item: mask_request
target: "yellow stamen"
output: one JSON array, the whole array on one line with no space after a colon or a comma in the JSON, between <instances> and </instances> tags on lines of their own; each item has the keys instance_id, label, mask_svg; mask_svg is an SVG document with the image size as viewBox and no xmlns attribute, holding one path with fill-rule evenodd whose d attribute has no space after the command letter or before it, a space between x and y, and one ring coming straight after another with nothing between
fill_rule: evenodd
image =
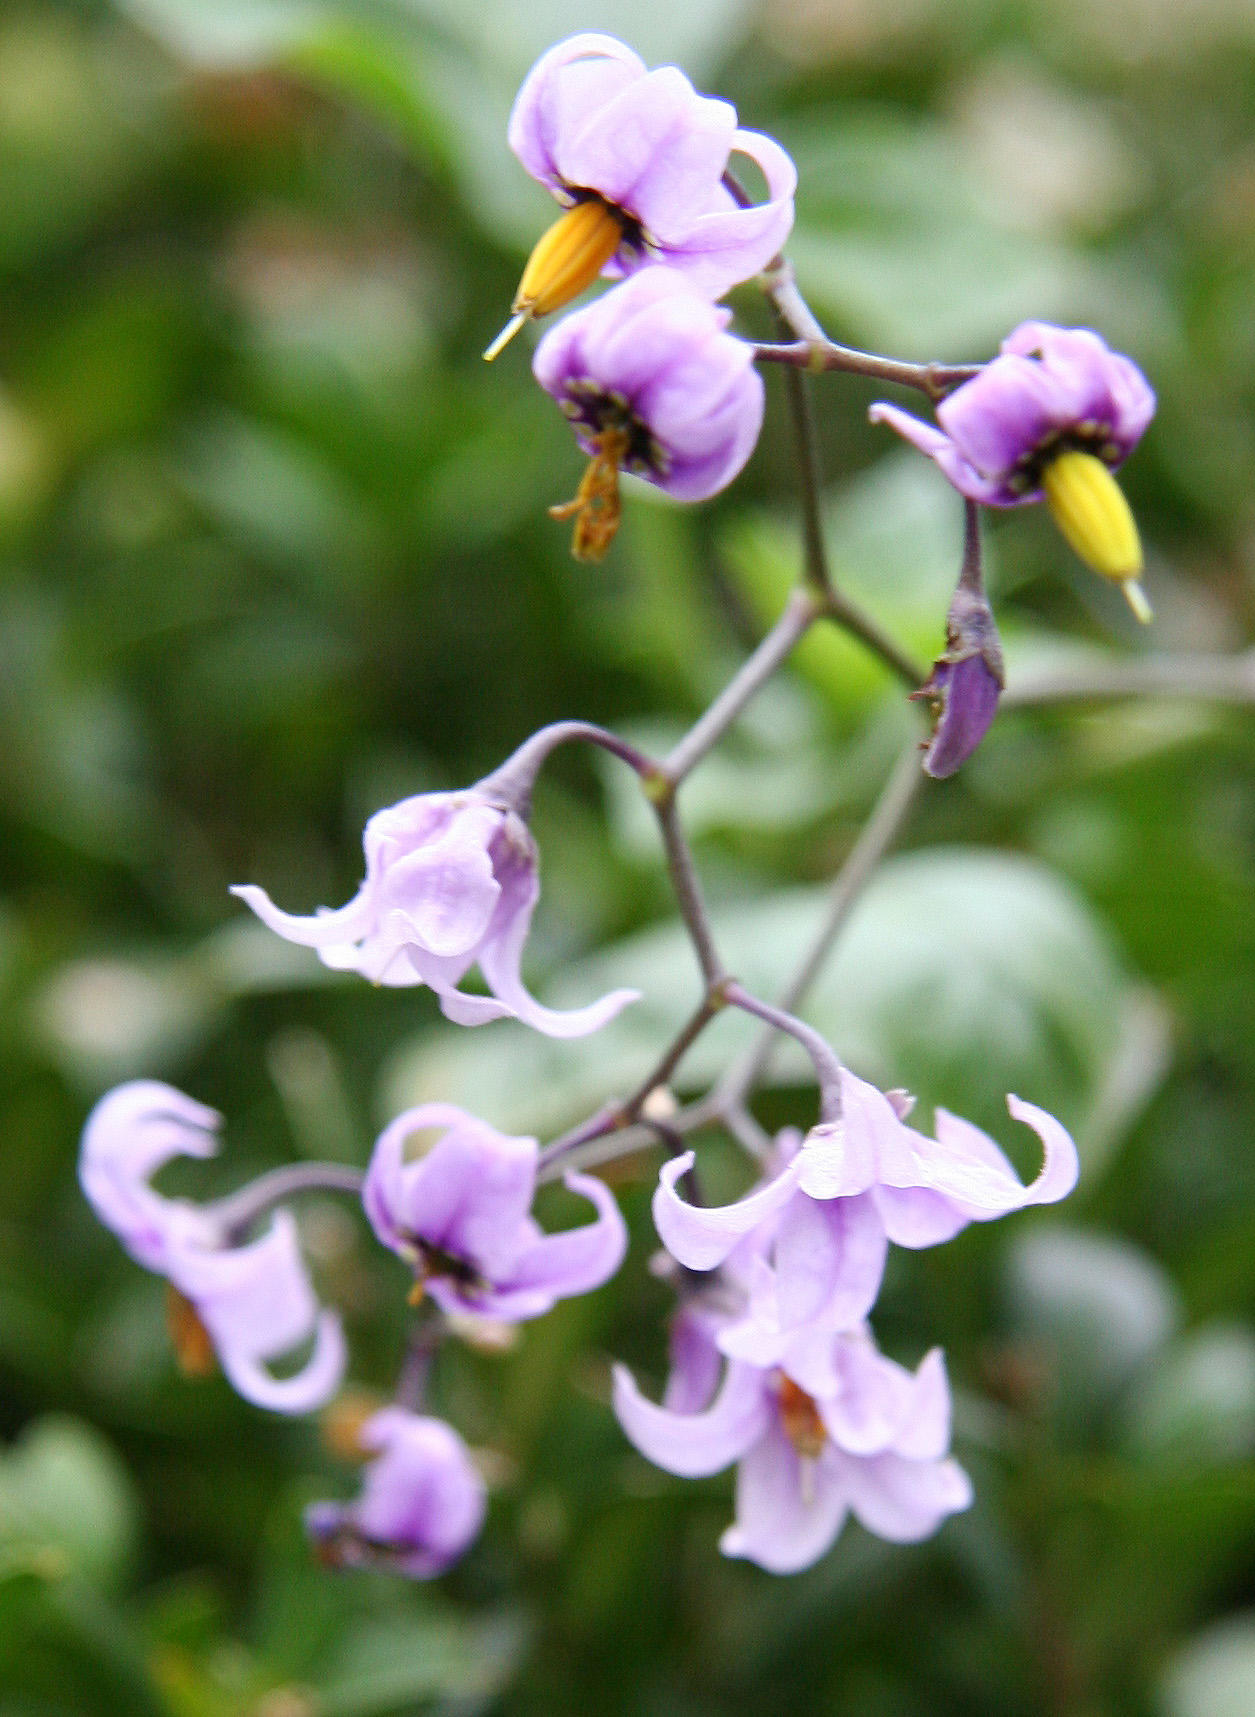
<instances>
[{"instance_id":1,"label":"yellow stamen","mask_svg":"<svg viewBox=\"0 0 1255 1717\"><path fill-rule=\"evenodd\" d=\"M1104 577L1120 584L1136 619L1146 624L1153 613L1138 579L1144 564L1137 526L1124 495L1106 465L1093 454L1070 448L1049 461L1041 477L1049 510L1065 539L1084 562Z\"/></svg>"},{"instance_id":2,"label":"yellow stamen","mask_svg":"<svg viewBox=\"0 0 1255 1717\"><path fill-rule=\"evenodd\" d=\"M621 513L619 486L619 467L630 443L627 433L619 428L604 431L597 441L598 451L591 460L573 500L548 508L549 515L557 520L576 519L571 550L577 561L598 562L604 558L619 528Z\"/></svg>"},{"instance_id":3,"label":"yellow stamen","mask_svg":"<svg viewBox=\"0 0 1255 1717\"><path fill-rule=\"evenodd\" d=\"M167 1328L179 1367L189 1377L204 1378L214 1374L216 1359L212 1339L192 1302L172 1286L167 1286L166 1305Z\"/></svg>"},{"instance_id":4,"label":"yellow stamen","mask_svg":"<svg viewBox=\"0 0 1255 1717\"><path fill-rule=\"evenodd\" d=\"M589 197L569 208L540 238L527 262L512 306L512 319L485 351L484 358L491 362L527 320L549 314L569 302L592 283L623 241L626 221L620 211L596 197Z\"/></svg>"}]
</instances>

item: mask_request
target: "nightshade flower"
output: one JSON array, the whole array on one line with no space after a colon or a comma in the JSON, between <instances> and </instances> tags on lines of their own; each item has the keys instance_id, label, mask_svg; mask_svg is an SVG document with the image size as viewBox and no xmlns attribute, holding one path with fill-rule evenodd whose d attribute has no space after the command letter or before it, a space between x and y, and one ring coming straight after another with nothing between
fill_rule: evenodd
<instances>
[{"instance_id":1,"label":"nightshade flower","mask_svg":"<svg viewBox=\"0 0 1255 1717\"><path fill-rule=\"evenodd\" d=\"M305 1524L323 1559L332 1566L380 1569L423 1580L439 1575L464 1553L481 1529L486 1509L485 1486L457 1432L443 1422L393 1405L374 1414L358 1432L358 1442L374 1455L365 1471L361 1493L353 1503L318 1502L306 1509Z\"/></svg>"},{"instance_id":2,"label":"nightshade flower","mask_svg":"<svg viewBox=\"0 0 1255 1717\"><path fill-rule=\"evenodd\" d=\"M538 382L558 403L591 463L573 502L549 509L555 518L576 517L574 552L578 559L601 560L619 523L618 471L633 472L682 501L704 500L726 486L743 468L756 443L763 416L764 390L751 347L726 331L731 314L693 293L682 276L666 266L646 269L550 330L536 349L533 367Z\"/></svg>"},{"instance_id":3,"label":"nightshade flower","mask_svg":"<svg viewBox=\"0 0 1255 1717\"><path fill-rule=\"evenodd\" d=\"M207 1157L215 1153L220 1116L169 1086L153 1081L134 1081L109 1092L91 1112L84 1131L79 1170L81 1184L99 1219L114 1231L137 1262L166 1277L211 1340L224 1374L240 1394L255 1404L278 1412L305 1413L323 1405L338 1388L345 1366L345 1345L339 1317L331 1310L320 1310L301 1258L296 1223L288 1210L276 1210L266 1231L255 1240L233 1245L209 1212L186 1201L166 1199L152 1189L149 1178L176 1155ZM305 1365L293 1375L275 1378L267 1363L293 1350L313 1337L313 1349Z\"/></svg>"},{"instance_id":4,"label":"nightshade flower","mask_svg":"<svg viewBox=\"0 0 1255 1717\"><path fill-rule=\"evenodd\" d=\"M664 1164L653 1200L654 1221L666 1248L685 1267L707 1271L722 1263L747 1236L758 1233L772 1252L775 1327L784 1332L820 1317L851 1326L869 1311L881 1284L888 1241L913 1249L948 1241L972 1221L989 1221L1028 1206L1056 1202L1074 1188L1079 1168L1075 1146L1064 1128L1046 1112L1010 1095L1009 1112L1038 1132L1045 1150L1042 1171L1026 1188L996 1144L972 1124L938 1108L935 1141L905 1125L886 1095L844 1069L841 1076L841 1120L814 1127L781 1172L737 1203L721 1208L696 1207L680 1199L676 1186L693 1162L692 1152Z\"/></svg>"},{"instance_id":5,"label":"nightshade flower","mask_svg":"<svg viewBox=\"0 0 1255 1717\"><path fill-rule=\"evenodd\" d=\"M1020 325L1002 344L1000 355L946 397L936 409L940 430L889 404L873 405L870 418L888 424L935 461L962 495L985 505L1007 507L1045 499L1058 527L1077 555L1102 576L1119 583L1137 619L1147 622L1152 614L1138 579L1143 565L1139 536L1131 512L1111 474L1133 451L1155 412L1155 394L1133 361L1109 349L1098 333L1032 321Z\"/></svg>"},{"instance_id":6,"label":"nightshade flower","mask_svg":"<svg viewBox=\"0 0 1255 1717\"><path fill-rule=\"evenodd\" d=\"M629 1441L653 1463L681 1477L708 1476L737 1461L736 1520L719 1542L725 1555L750 1559L771 1573L792 1573L808 1567L830 1548L850 1512L877 1536L901 1543L929 1537L947 1516L969 1506L972 1493L966 1474L948 1455L951 1401L942 1354L934 1349L913 1374L881 1355L865 1327L825 1337L826 1363L799 1380L789 1361L765 1366L731 1359L716 1394L719 1358L711 1336L717 1320L684 1310L672 1332L672 1369L663 1406L642 1397L627 1369L615 1367L614 1408Z\"/></svg>"},{"instance_id":7,"label":"nightshade flower","mask_svg":"<svg viewBox=\"0 0 1255 1717\"><path fill-rule=\"evenodd\" d=\"M415 1268L416 1291L428 1293L446 1313L463 1312L513 1322L544 1315L559 1299L591 1291L614 1275L626 1251L626 1227L612 1192L597 1178L574 1173L565 1176L566 1187L588 1199L598 1212L596 1221L561 1233L545 1234L531 1215L540 1147L534 1138L508 1136L457 1107L434 1102L408 1111L389 1124L376 1143L363 1188L363 1205L378 1238ZM406 1143L427 1129L438 1133L415 1158L406 1161Z\"/></svg>"},{"instance_id":8,"label":"nightshade flower","mask_svg":"<svg viewBox=\"0 0 1255 1717\"><path fill-rule=\"evenodd\" d=\"M472 1025L511 1016L554 1038L578 1037L599 1029L639 992L618 990L583 1008L563 1012L545 1008L526 991L520 973L521 954L539 894L537 849L526 822L505 796L494 793L490 780L466 791L418 794L374 814L363 831L367 874L355 897L344 907L304 917L281 912L259 886L238 886L232 889L271 930L293 942L316 949L324 965L355 971L376 983L392 986L426 984L439 996L442 1012L457 1024ZM457 987L466 972L477 962L493 996L466 995Z\"/></svg>"},{"instance_id":9,"label":"nightshade flower","mask_svg":"<svg viewBox=\"0 0 1255 1717\"><path fill-rule=\"evenodd\" d=\"M528 262L512 307L515 317L484 355L493 358L524 321L562 307L602 273L620 276L658 259L684 272L695 290L713 300L759 272L780 249L792 227L796 168L787 153L768 136L738 128L736 110L725 101L699 95L682 72L672 65L649 71L635 53L611 36L584 32L561 42L542 55L521 86L509 121L508 144L530 175L548 189L569 211L541 238ZM743 207L722 181L733 153L754 161L767 181L768 201Z\"/></svg>"}]
</instances>

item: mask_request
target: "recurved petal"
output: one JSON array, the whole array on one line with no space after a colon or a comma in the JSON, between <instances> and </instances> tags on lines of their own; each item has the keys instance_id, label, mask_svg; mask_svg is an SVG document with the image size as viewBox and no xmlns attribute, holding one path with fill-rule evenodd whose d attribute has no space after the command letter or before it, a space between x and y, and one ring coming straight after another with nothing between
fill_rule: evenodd
<instances>
[{"instance_id":1,"label":"recurved petal","mask_svg":"<svg viewBox=\"0 0 1255 1717\"><path fill-rule=\"evenodd\" d=\"M165 1267L169 1279L192 1303L212 1338L225 1375L245 1398L276 1411L298 1413L322 1405L339 1385L345 1362L344 1340L337 1316L320 1310L302 1260L295 1220L288 1210L278 1210L265 1234L244 1246L212 1249L185 1242L171 1248ZM292 1377L275 1378L263 1363L279 1359L313 1335L315 1348L305 1366Z\"/></svg>"},{"instance_id":2,"label":"recurved petal","mask_svg":"<svg viewBox=\"0 0 1255 1717\"><path fill-rule=\"evenodd\" d=\"M555 1039L571 1039L590 1034L610 1021L627 1005L640 997L640 991L626 989L613 991L584 1007L568 1010L555 1010L543 1006L525 988L521 975L522 950L530 927L532 908L530 902L488 938L480 952L479 965L491 991L521 1022Z\"/></svg>"},{"instance_id":3,"label":"recurved petal","mask_svg":"<svg viewBox=\"0 0 1255 1717\"><path fill-rule=\"evenodd\" d=\"M340 1387L347 1363L347 1349L340 1319L334 1311L323 1309L316 1319L314 1348L305 1366L296 1373L279 1379L257 1357L231 1347L219 1348L218 1355L224 1374L241 1396L255 1405L276 1412L295 1415L315 1411L325 1405Z\"/></svg>"},{"instance_id":4,"label":"recurved petal","mask_svg":"<svg viewBox=\"0 0 1255 1717\"><path fill-rule=\"evenodd\" d=\"M694 1153L687 1152L663 1165L652 1203L654 1222L664 1245L680 1263L694 1270L710 1270L723 1262L743 1238L782 1209L795 1194L797 1182L797 1163L791 1164L776 1177L731 1206L711 1208L691 1205L679 1197L675 1186L695 1161Z\"/></svg>"},{"instance_id":5,"label":"recurved petal","mask_svg":"<svg viewBox=\"0 0 1255 1717\"><path fill-rule=\"evenodd\" d=\"M363 884L354 899L339 909L320 908L313 916L292 915L274 906L265 890L255 885L233 885L230 892L245 903L266 926L285 939L300 945L320 949L328 949L337 945L354 943L371 934L376 916L374 885Z\"/></svg>"},{"instance_id":6,"label":"recurved petal","mask_svg":"<svg viewBox=\"0 0 1255 1717\"><path fill-rule=\"evenodd\" d=\"M936 1113L936 1145L923 1139L917 1148L919 1164L918 1183L944 1195L972 1220L989 1220L1027 1206L1057 1202L1073 1190L1079 1174L1079 1161L1074 1143L1064 1127L1045 1112L1012 1096L1007 1099L1011 1115L1036 1129L1045 1149L1042 1170L1026 1188L996 1145L974 1125L939 1108Z\"/></svg>"},{"instance_id":7,"label":"recurved petal","mask_svg":"<svg viewBox=\"0 0 1255 1717\"><path fill-rule=\"evenodd\" d=\"M703 1477L718 1472L742 1456L763 1433L772 1415L770 1389L763 1371L732 1361L728 1365L720 1391L708 1409L698 1413L676 1413L641 1396L629 1371L621 1365L614 1368L613 1408L628 1439L654 1464L681 1477Z\"/></svg>"},{"instance_id":8,"label":"recurved petal","mask_svg":"<svg viewBox=\"0 0 1255 1717\"><path fill-rule=\"evenodd\" d=\"M868 1530L891 1542L915 1542L930 1536L949 1515L967 1508L972 1500L972 1488L966 1473L952 1460L908 1460L894 1452L866 1458L846 1455L833 1448L830 1458L840 1465L843 1488L853 1513Z\"/></svg>"},{"instance_id":9,"label":"recurved petal","mask_svg":"<svg viewBox=\"0 0 1255 1717\"><path fill-rule=\"evenodd\" d=\"M711 207L697 218L685 236L672 241L664 251L665 259L682 269L693 287L711 298L719 298L733 286L760 273L782 248L793 226L797 173L790 155L774 140L758 132L738 129L732 140L732 153L744 155L757 163L768 184L768 200L744 209L723 193L713 200Z\"/></svg>"},{"instance_id":10,"label":"recurved petal","mask_svg":"<svg viewBox=\"0 0 1255 1717\"><path fill-rule=\"evenodd\" d=\"M752 1560L770 1573L791 1574L811 1566L830 1548L844 1524L847 1508L838 1470L834 1469L831 1450L826 1448L818 1459L804 1461L795 1451L775 1416L768 1430L742 1460L737 1474L735 1523L722 1536L719 1547L725 1555Z\"/></svg>"},{"instance_id":11,"label":"recurved petal","mask_svg":"<svg viewBox=\"0 0 1255 1717\"><path fill-rule=\"evenodd\" d=\"M147 1268L162 1271L172 1223L184 1228L194 1214L185 1203L165 1199L148 1186L149 1178L175 1156L209 1157L215 1153L221 1116L170 1086L156 1081L136 1080L115 1088L97 1102L85 1124L79 1162L79 1181L98 1218L116 1233L133 1257Z\"/></svg>"},{"instance_id":12,"label":"recurved petal","mask_svg":"<svg viewBox=\"0 0 1255 1717\"><path fill-rule=\"evenodd\" d=\"M573 1229L540 1238L516 1259L506 1280L499 1285L505 1290L541 1290L555 1300L592 1291L610 1279L621 1265L627 1246L627 1229L613 1193L604 1183L592 1176L570 1173L564 1179L569 1190L591 1200L597 1212L596 1220Z\"/></svg>"},{"instance_id":13,"label":"recurved petal","mask_svg":"<svg viewBox=\"0 0 1255 1717\"><path fill-rule=\"evenodd\" d=\"M1009 506L1038 496L1015 494L1002 478L983 475L946 434L899 408L882 402L872 405L868 414L871 422L887 424L935 462L955 488L969 499L988 505Z\"/></svg>"}]
</instances>

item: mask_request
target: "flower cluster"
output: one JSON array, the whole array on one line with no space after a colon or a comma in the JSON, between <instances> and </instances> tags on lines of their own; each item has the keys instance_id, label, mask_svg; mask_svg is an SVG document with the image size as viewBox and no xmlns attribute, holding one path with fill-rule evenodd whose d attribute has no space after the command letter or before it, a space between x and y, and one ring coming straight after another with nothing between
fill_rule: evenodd
<instances>
[{"instance_id":1,"label":"flower cluster","mask_svg":"<svg viewBox=\"0 0 1255 1717\"><path fill-rule=\"evenodd\" d=\"M839 1119L816 1126L803 1140L787 1132L776 1141L778 1171L734 1206L707 1209L684 1201L676 1189L695 1161L687 1152L664 1166L653 1203L655 1225L672 1258L688 1272L718 1272L717 1286L682 1301L673 1327L672 1372L662 1407L647 1402L623 1369L615 1375L615 1408L628 1437L653 1462L683 1477L711 1473L739 1460L736 1525L722 1539L723 1550L781 1573L806 1567L829 1548L849 1512L879 1536L904 1541L928 1536L949 1513L967 1507L971 1493L965 1474L948 1458L950 1398L942 1356L934 1350L912 1376L879 1353L865 1322L879 1292L890 1241L915 1250L950 1240L969 1224L1063 1198L1077 1182L1078 1162L1072 1139L1051 1115L1011 1097L1009 1111L1038 1131L1046 1155L1039 1177L1025 1188L995 1143L969 1123L939 1109L934 1140L912 1129L887 1095L843 1070Z\"/></svg>"},{"instance_id":2,"label":"flower cluster","mask_svg":"<svg viewBox=\"0 0 1255 1717\"><path fill-rule=\"evenodd\" d=\"M294 916L251 883L233 891L275 934L316 951L325 965L388 986L427 986L459 1027L507 1019L559 1040L596 1032L637 996L622 989L565 1012L542 1005L524 984L521 961L539 894L538 850L528 822L535 775L554 746L576 739L599 745L633 768L658 816L672 880L706 983L702 1006L634 1098L606 1109L547 1150L448 1103L426 1102L399 1115L380 1133L366 1171L299 1163L209 1205L163 1196L151 1182L171 1158L213 1154L219 1117L168 1085L138 1080L105 1096L87 1119L79 1170L86 1197L136 1260L169 1281L175 1342L189 1370L220 1369L249 1402L285 1414L322 1409L340 1389L348 1359L339 1315L318 1305L290 1202L307 1190L355 1191L373 1236L406 1265L417 1333L392 1401L361 1424L354 1446L367 1463L357 1499L311 1507L306 1527L326 1563L432 1578L467 1550L486 1516L485 1481L456 1430L425 1410L430 1354L449 1335L528 1321L609 1281L625 1258L628 1231L610 1188L590 1174L566 1173L566 1190L592 1206L592 1219L549 1233L533 1214L538 1184L570 1161L568 1151L643 1120L693 1038L722 1007L742 1007L807 1044L819 1074L822 1120L805 1136L782 1132L760 1184L720 1209L695 1202L687 1153L652 1109L651 1126L677 1151L661 1170L651 1209L679 1288L665 1396L657 1405L618 1367L613 1408L633 1445L669 1473L698 1477L738 1463L736 1518L721 1548L779 1574L810 1566L852 1517L887 1540L921 1540L972 1499L968 1478L950 1455L951 1396L943 1355L934 1349L911 1371L879 1351L869 1326L891 1245L917 1249L948 1242L967 1226L1064 1198L1078 1178L1076 1147L1056 1119L1011 1096L1008 1109L1041 1139L1043 1168L1026 1187L991 1138L939 1109L933 1138L909 1124L910 1100L857 1079L810 1027L749 995L720 965L675 807L683 774L717 739L811 622L840 609L821 565L811 569L803 622L770 642L668 758L657 763L607 731L574 721L542 729L491 775L464 790L418 794L375 813L364 829L365 879L347 905ZM937 718L923 767L935 777L954 773L989 729L1003 682L1002 649L981 572L978 508L1045 499L1067 540L1147 618L1137 530L1112 476L1150 422L1155 399L1139 370L1091 332L1025 322L987 366L943 374L832 347L803 316L798 346L757 347L734 336L719 296L770 266L791 228L796 174L787 154L669 66L652 71L614 38L584 33L544 54L521 88L509 125L516 156L567 208L527 262L507 331L562 307L602 274L620 283L546 332L534 351L534 375L566 416L589 465L574 500L550 511L575 521L575 554L599 560L618 528L620 473L633 473L684 502L721 491L751 457L764 416L757 357L915 378L938 403L936 428L884 403L872 411L932 458L966 499L963 569L946 618L947 646L922 689ZM730 173L735 154L757 163L768 193L754 205ZM462 988L476 966L488 993Z\"/></svg>"},{"instance_id":3,"label":"flower cluster","mask_svg":"<svg viewBox=\"0 0 1255 1717\"><path fill-rule=\"evenodd\" d=\"M714 308L721 295L760 272L780 250L792 227L796 169L786 152L770 137L740 128L728 102L700 95L676 66L649 71L635 53L612 37L586 32L559 44L542 57L520 88L509 124L509 145L527 171L568 209L537 245L524 271L509 324L485 355L493 358L524 322L562 307L601 275L633 277L547 334L536 352L533 372L570 420L590 463L573 501L550 509L555 518L575 518L573 549L577 559L601 560L619 527L619 472L632 472L681 500L704 500L726 486L742 469L756 444L763 413L763 386L753 367L754 349L726 332L731 313ZM733 155L753 161L767 182L767 201L751 205L729 173Z\"/></svg>"}]
</instances>

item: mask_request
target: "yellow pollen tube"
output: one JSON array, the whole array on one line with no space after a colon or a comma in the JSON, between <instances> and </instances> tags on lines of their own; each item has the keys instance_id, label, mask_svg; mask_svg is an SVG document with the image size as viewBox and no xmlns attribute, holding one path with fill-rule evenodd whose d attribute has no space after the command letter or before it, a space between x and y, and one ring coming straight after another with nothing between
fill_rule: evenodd
<instances>
[{"instance_id":1,"label":"yellow pollen tube","mask_svg":"<svg viewBox=\"0 0 1255 1717\"><path fill-rule=\"evenodd\" d=\"M1093 454L1071 448L1054 457L1043 470L1042 485L1051 514L1066 541L1083 561L1100 575L1119 584L1137 620L1149 623L1153 613L1138 578L1144 567L1138 528L1124 495L1106 465Z\"/></svg>"},{"instance_id":2,"label":"yellow pollen tube","mask_svg":"<svg viewBox=\"0 0 1255 1717\"><path fill-rule=\"evenodd\" d=\"M484 358L491 362L526 321L561 308L594 281L622 243L626 220L619 211L595 196L574 204L540 238L527 262L512 307L512 319L485 351Z\"/></svg>"}]
</instances>

